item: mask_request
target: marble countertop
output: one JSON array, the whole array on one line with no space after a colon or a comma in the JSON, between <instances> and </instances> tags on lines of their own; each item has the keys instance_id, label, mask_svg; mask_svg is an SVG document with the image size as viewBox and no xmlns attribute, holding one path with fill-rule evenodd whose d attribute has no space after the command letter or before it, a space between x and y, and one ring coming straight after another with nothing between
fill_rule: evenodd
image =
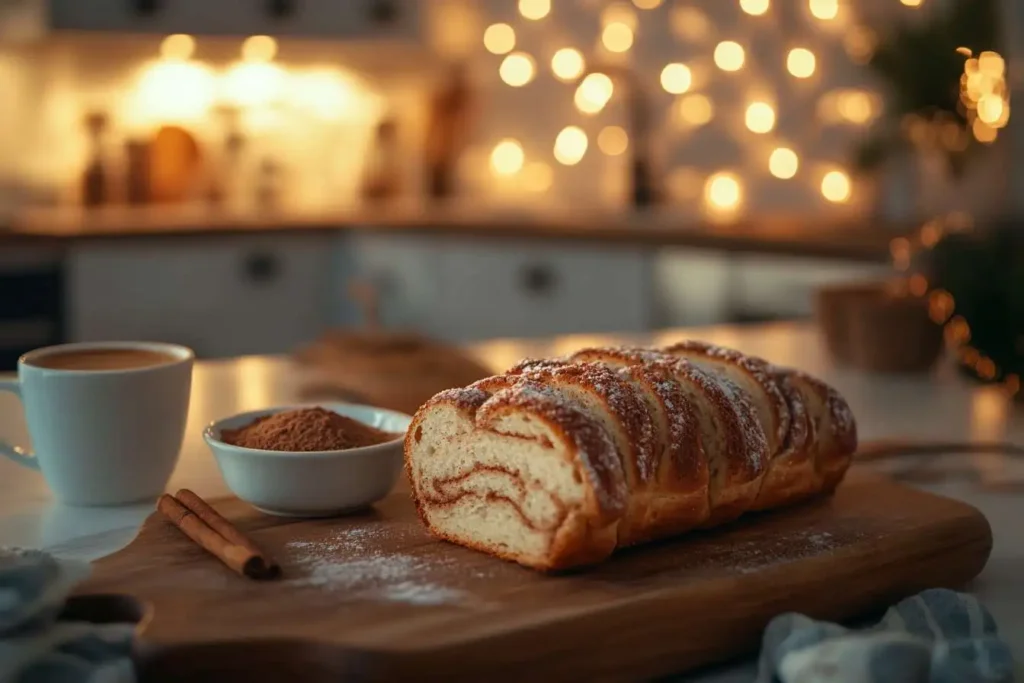
<instances>
[{"instance_id":1,"label":"marble countertop","mask_svg":"<svg viewBox=\"0 0 1024 683\"><path fill-rule=\"evenodd\" d=\"M806 325L783 324L766 326L720 327L670 331L638 337L581 335L534 341L500 340L477 345L472 350L498 370L524 357L562 354L585 345L629 342L662 343L681 338L700 338L762 356L777 363L799 367L834 384L846 396L856 414L862 440L900 438L948 441L1007 441L1024 445L1024 406L1011 404L997 389L972 384L949 367L940 367L932 376L870 376L837 368L829 361L815 329ZM994 548L986 569L970 588L990 608L1019 660L1024 658L1024 539L1019 526L1024 513L1024 492L1002 484L1024 482L1023 464L1000 455L973 454L944 457L935 466L972 475L916 484L925 489L967 501L985 513L993 528ZM39 474L0 460L0 545L40 546L58 554L95 559L126 545L152 509L149 505L101 509L66 508L54 503ZM192 399L184 447L169 488L189 487L205 497L227 493L215 463L201 438L202 427L213 419L238 412L297 401L303 377L287 359L275 357L246 357L198 363L194 373ZM27 441L20 408L13 397L4 394L0 398L0 434L9 441ZM749 681L750 664L742 663L726 669L700 674L699 681Z\"/></svg>"},{"instance_id":2,"label":"marble countertop","mask_svg":"<svg viewBox=\"0 0 1024 683\"><path fill-rule=\"evenodd\" d=\"M875 262L887 261L892 238L910 233L912 226L883 226L861 219L828 219L811 216L782 216L741 219L726 223L708 223L661 209L642 212L575 209L520 210L462 206L446 208L415 205L400 205L392 207L313 211L215 211L207 207L147 208L116 207L87 211L76 209L41 209L21 211L12 217L6 230L0 231L0 241L65 244L69 241L124 238L165 238L204 235L303 233L342 230L467 236L497 239L545 239L620 244L652 247L677 246Z\"/></svg>"}]
</instances>

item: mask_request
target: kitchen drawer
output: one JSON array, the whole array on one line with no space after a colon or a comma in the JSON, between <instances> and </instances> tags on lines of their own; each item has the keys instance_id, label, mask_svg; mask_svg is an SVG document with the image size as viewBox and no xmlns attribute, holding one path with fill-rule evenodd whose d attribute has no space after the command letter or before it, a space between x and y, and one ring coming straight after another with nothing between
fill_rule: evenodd
<instances>
[{"instance_id":1,"label":"kitchen drawer","mask_svg":"<svg viewBox=\"0 0 1024 683\"><path fill-rule=\"evenodd\" d=\"M547 242L515 243L481 240L451 240L444 245L439 256L442 294L439 313L446 336L462 340L502 337L532 337L557 334L596 332L637 332L650 327L648 255L642 250L596 248L579 245L555 245Z\"/></svg>"},{"instance_id":2,"label":"kitchen drawer","mask_svg":"<svg viewBox=\"0 0 1024 683\"><path fill-rule=\"evenodd\" d=\"M420 33L421 4L415 0L274 0L104 0L49 0L49 28L56 30L107 31L142 33L185 33L200 35L244 36L256 34L269 34L280 37L364 38L369 39L394 38L413 39Z\"/></svg>"},{"instance_id":3,"label":"kitchen drawer","mask_svg":"<svg viewBox=\"0 0 1024 683\"><path fill-rule=\"evenodd\" d=\"M287 237L244 237L236 238L202 238L163 241L131 240L84 244L73 248L68 267L69 335L75 340L150 339L177 342L192 346L200 356L213 357L286 352L317 336L329 323L331 236Z\"/></svg>"}]
</instances>

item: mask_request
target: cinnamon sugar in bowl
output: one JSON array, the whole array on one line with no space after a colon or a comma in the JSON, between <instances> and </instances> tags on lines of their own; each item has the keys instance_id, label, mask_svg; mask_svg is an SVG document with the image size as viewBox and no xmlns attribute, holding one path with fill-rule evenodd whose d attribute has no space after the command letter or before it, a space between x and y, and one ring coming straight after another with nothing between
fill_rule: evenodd
<instances>
[{"instance_id":1,"label":"cinnamon sugar in bowl","mask_svg":"<svg viewBox=\"0 0 1024 683\"><path fill-rule=\"evenodd\" d=\"M402 470L404 436L412 417L376 407L342 403L323 403L314 405L286 406L244 413L211 423L203 432L204 439L212 452L227 486L237 496L267 514L294 517L328 517L362 509L384 498L393 488Z\"/></svg>"}]
</instances>

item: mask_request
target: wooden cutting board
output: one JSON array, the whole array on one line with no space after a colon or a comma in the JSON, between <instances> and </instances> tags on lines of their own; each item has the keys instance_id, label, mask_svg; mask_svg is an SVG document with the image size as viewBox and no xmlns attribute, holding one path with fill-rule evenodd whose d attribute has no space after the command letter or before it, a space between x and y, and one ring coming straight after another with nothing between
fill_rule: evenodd
<instances>
[{"instance_id":1,"label":"wooden cutting board","mask_svg":"<svg viewBox=\"0 0 1024 683\"><path fill-rule=\"evenodd\" d=\"M95 573L82 592L129 594L148 606L140 628L142 681L266 680L353 681L435 680L502 681L537 676L545 680L643 680L756 651L764 625L777 614L794 609L818 618L845 619L874 611L927 587L961 587L981 571L991 550L991 531L982 514L967 505L878 479L851 476L833 498L747 518L728 527L623 552L601 567L567 576L546 576L426 536L405 493L400 489L371 511L356 516L324 520L290 520L265 516L236 499L216 500L216 507L280 560L286 577L273 583L240 579L157 515L150 517L129 547L96 563Z\"/></svg>"}]
</instances>

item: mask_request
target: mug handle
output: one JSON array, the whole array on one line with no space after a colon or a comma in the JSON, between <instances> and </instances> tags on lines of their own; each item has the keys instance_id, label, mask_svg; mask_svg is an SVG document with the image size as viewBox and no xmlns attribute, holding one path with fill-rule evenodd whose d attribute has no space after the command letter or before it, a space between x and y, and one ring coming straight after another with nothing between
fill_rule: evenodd
<instances>
[{"instance_id":1,"label":"mug handle","mask_svg":"<svg viewBox=\"0 0 1024 683\"><path fill-rule=\"evenodd\" d=\"M0 454L10 459L19 464L38 471L40 468L38 460L32 452L18 446L13 445L0 438ZM0 391L9 392L21 399L20 385L18 380L0 380Z\"/></svg>"}]
</instances>

